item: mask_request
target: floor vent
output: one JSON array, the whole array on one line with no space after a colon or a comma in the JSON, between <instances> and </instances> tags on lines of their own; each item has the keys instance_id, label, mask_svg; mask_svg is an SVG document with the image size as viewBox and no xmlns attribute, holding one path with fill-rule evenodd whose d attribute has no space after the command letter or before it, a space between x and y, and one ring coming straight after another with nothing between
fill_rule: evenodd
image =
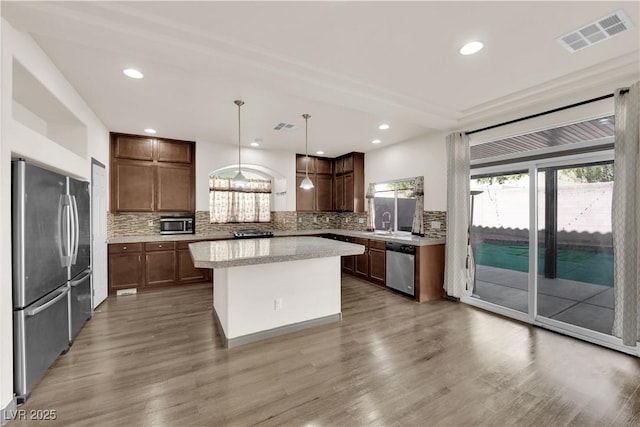
<instances>
[{"instance_id":1,"label":"floor vent","mask_svg":"<svg viewBox=\"0 0 640 427\"><path fill-rule=\"evenodd\" d=\"M611 14L606 16L584 26L576 30L561 36L556 39L559 44L572 53L610 38L627 30L633 27L633 23L623 10L619 10Z\"/></svg>"},{"instance_id":2,"label":"floor vent","mask_svg":"<svg viewBox=\"0 0 640 427\"><path fill-rule=\"evenodd\" d=\"M282 131L291 131L295 130L299 127L298 126L288 123L281 122L277 124L276 124L273 129L275 130Z\"/></svg>"}]
</instances>

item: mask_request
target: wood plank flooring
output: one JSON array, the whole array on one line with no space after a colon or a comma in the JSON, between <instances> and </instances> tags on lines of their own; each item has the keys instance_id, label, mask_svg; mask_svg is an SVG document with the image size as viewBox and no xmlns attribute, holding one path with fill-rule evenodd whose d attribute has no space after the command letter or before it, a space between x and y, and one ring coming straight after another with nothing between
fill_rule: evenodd
<instances>
[{"instance_id":1,"label":"wood plank flooring","mask_svg":"<svg viewBox=\"0 0 640 427\"><path fill-rule=\"evenodd\" d=\"M343 279L343 321L227 350L223 348L213 320L211 284L194 285L123 297L109 297L79 335L70 352L59 359L33 391L31 398L20 410L56 410L56 421L10 421L8 427L28 425L67 426L208 426L244 425L385 426L566 426L640 426L640 359L497 316L463 304L444 300L422 304L346 275Z\"/></svg>"}]
</instances>

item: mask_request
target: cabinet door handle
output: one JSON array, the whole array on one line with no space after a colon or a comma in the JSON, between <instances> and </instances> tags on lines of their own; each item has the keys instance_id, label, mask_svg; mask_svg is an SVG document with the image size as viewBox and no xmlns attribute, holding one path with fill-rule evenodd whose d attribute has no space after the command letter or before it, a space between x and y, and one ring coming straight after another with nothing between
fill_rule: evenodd
<instances>
[{"instance_id":1,"label":"cabinet door handle","mask_svg":"<svg viewBox=\"0 0 640 427\"><path fill-rule=\"evenodd\" d=\"M141 257L139 254L138 259L138 261L141 262Z\"/></svg>"},{"instance_id":2,"label":"cabinet door handle","mask_svg":"<svg viewBox=\"0 0 640 427\"><path fill-rule=\"evenodd\" d=\"M161 243L160 245L158 245L159 248L163 248L162 247Z\"/></svg>"},{"instance_id":3,"label":"cabinet door handle","mask_svg":"<svg viewBox=\"0 0 640 427\"><path fill-rule=\"evenodd\" d=\"M124 245L123 250L127 250L127 247L125 246Z\"/></svg>"}]
</instances>

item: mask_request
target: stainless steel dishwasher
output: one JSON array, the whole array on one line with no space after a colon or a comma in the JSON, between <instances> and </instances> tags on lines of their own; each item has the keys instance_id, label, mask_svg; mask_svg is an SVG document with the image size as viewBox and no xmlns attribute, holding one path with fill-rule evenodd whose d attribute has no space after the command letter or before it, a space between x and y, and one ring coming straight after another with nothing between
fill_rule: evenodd
<instances>
[{"instance_id":1,"label":"stainless steel dishwasher","mask_svg":"<svg viewBox=\"0 0 640 427\"><path fill-rule=\"evenodd\" d=\"M416 248L414 245L392 242L386 242L386 286L410 295L415 296L414 288L415 280L415 258Z\"/></svg>"}]
</instances>

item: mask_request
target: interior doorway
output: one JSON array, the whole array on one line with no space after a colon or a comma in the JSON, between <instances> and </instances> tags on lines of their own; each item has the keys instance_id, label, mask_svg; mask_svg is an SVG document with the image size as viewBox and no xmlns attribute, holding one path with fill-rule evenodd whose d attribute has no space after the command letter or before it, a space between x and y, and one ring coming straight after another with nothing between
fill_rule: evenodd
<instances>
[{"instance_id":1,"label":"interior doorway","mask_svg":"<svg viewBox=\"0 0 640 427\"><path fill-rule=\"evenodd\" d=\"M107 220L106 216L107 212L107 178L105 165L92 158L91 199L91 230L92 235L91 244L93 279L93 309L106 299L108 291L107 264Z\"/></svg>"}]
</instances>

